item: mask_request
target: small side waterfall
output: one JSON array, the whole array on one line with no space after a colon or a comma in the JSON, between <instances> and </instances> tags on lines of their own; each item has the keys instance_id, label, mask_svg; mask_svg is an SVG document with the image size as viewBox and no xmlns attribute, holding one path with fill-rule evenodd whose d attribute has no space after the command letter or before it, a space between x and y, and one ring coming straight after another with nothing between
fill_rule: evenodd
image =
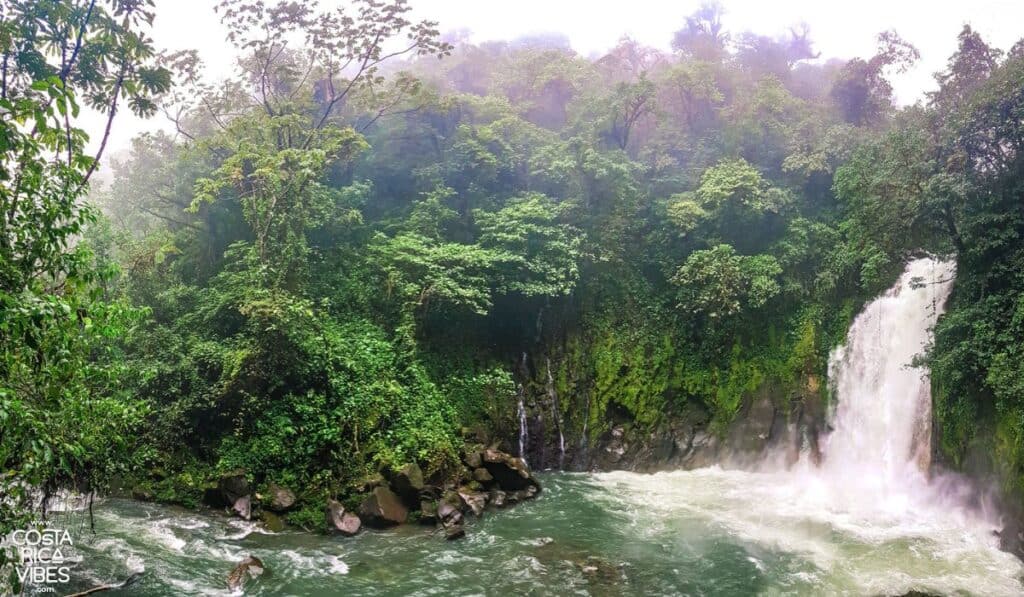
<instances>
[{"instance_id":1,"label":"small side waterfall","mask_svg":"<svg viewBox=\"0 0 1024 597\"><path fill-rule=\"evenodd\" d=\"M551 365L550 358L546 358L547 372L547 391L553 414L553 420L557 429L559 438L559 469L563 468L565 453L565 441L562 426L562 421L559 406L557 393L555 389Z\"/></svg>"},{"instance_id":2,"label":"small side waterfall","mask_svg":"<svg viewBox=\"0 0 1024 597\"><path fill-rule=\"evenodd\" d=\"M922 257L910 262L896 284L882 296L870 303L856 318L849 331L846 345L836 348L830 357L829 370L836 406L832 419L833 431L825 442L823 467L826 472L863 482L867 480L883 487L905 486L909 479L926 475L930 464L931 404L929 373L926 368L915 366L914 361L932 341L931 330L942 312L955 276L955 262Z\"/></svg>"},{"instance_id":3,"label":"small side waterfall","mask_svg":"<svg viewBox=\"0 0 1024 597\"><path fill-rule=\"evenodd\" d=\"M525 391L523 385L519 384L517 393L518 403L518 410L519 432L518 438L519 456L526 463L526 447L528 439L528 429L527 418L524 401L524 395Z\"/></svg>"},{"instance_id":4,"label":"small side waterfall","mask_svg":"<svg viewBox=\"0 0 1024 597\"><path fill-rule=\"evenodd\" d=\"M529 438L528 420L525 405L525 387L521 382L517 389L518 410L517 414L519 423L519 434L518 438L519 444L519 457L527 463L526 454ZM526 379L528 375L527 358L527 353L524 351L521 356L520 366L523 379Z\"/></svg>"}]
</instances>

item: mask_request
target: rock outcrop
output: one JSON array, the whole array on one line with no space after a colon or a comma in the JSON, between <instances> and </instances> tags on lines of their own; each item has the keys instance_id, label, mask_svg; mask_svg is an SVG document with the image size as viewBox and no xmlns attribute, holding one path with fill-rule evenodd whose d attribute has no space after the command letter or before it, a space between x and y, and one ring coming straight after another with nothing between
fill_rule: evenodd
<instances>
[{"instance_id":1,"label":"rock outcrop","mask_svg":"<svg viewBox=\"0 0 1024 597\"><path fill-rule=\"evenodd\" d=\"M232 505L232 512L245 520L250 520L252 513L252 502L250 496L247 495L237 498Z\"/></svg>"},{"instance_id":2,"label":"rock outcrop","mask_svg":"<svg viewBox=\"0 0 1024 597\"><path fill-rule=\"evenodd\" d=\"M403 466L389 475L389 486L402 500L409 507L415 508L419 504L420 498L420 492L424 490L425 486L424 477L422 471L418 465L414 463L410 463Z\"/></svg>"},{"instance_id":3,"label":"rock outcrop","mask_svg":"<svg viewBox=\"0 0 1024 597\"><path fill-rule=\"evenodd\" d=\"M482 453L483 467L491 476L499 488L506 491L517 491L533 487L539 488L539 484L532 475L525 461L521 458L515 457L490 447Z\"/></svg>"},{"instance_id":4,"label":"rock outcrop","mask_svg":"<svg viewBox=\"0 0 1024 597\"><path fill-rule=\"evenodd\" d=\"M408 509L399 496L386 486L377 486L363 502L359 510L359 516L367 526L378 528L385 528L406 522L408 518Z\"/></svg>"},{"instance_id":5,"label":"rock outcrop","mask_svg":"<svg viewBox=\"0 0 1024 597\"><path fill-rule=\"evenodd\" d=\"M437 508L437 515L445 534L446 539L451 540L462 538L465 534L462 509L464 504L460 496L455 491L447 491L442 497Z\"/></svg>"},{"instance_id":6,"label":"rock outcrop","mask_svg":"<svg viewBox=\"0 0 1024 597\"><path fill-rule=\"evenodd\" d=\"M248 581L255 579L264 574L265 570L264 564L259 558L252 556L248 556L243 560L229 573L227 582L229 590L234 591L238 591L242 590Z\"/></svg>"},{"instance_id":7,"label":"rock outcrop","mask_svg":"<svg viewBox=\"0 0 1024 597\"><path fill-rule=\"evenodd\" d=\"M244 498L248 499L251 508L251 489L245 472L241 470L235 470L221 475L215 485L206 488L203 497L204 503L215 508L228 508L235 509L236 505L244 506L246 502L238 503Z\"/></svg>"},{"instance_id":8,"label":"rock outcrop","mask_svg":"<svg viewBox=\"0 0 1024 597\"><path fill-rule=\"evenodd\" d=\"M264 501L264 507L271 511L280 513L285 512L292 508L296 502L296 496L290 489L271 483L268 487L266 497Z\"/></svg>"},{"instance_id":9,"label":"rock outcrop","mask_svg":"<svg viewBox=\"0 0 1024 597\"><path fill-rule=\"evenodd\" d=\"M359 516L354 513L346 511L345 507L341 503L334 500L329 500L327 506L327 518L329 529L342 535L347 536L354 536L361 530L362 522Z\"/></svg>"}]
</instances>

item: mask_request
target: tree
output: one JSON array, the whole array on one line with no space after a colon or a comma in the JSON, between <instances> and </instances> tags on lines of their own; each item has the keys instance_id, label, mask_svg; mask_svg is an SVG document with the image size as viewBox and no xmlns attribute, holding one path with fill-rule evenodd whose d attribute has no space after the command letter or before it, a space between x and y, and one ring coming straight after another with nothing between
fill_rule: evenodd
<instances>
[{"instance_id":1,"label":"tree","mask_svg":"<svg viewBox=\"0 0 1024 597\"><path fill-rule=\"evenodd\" d=\"M137 321L139 313L104 293L116 270L100 262L82 237L96 215L82 200L103 153L116 115L124 105L141 117L155 112L154 97L169 90L170 73L154 64L154 52L142 31L152 23L151 2L132 0L69 0L9 1L0 6L0 164L0 281L0 472L0 536L39 510L45 514L48 498L62 488L90 492L102 488L114 473L125 470L132 459L130 430L140 421L141 406L124 395L119 383L124 368L116 362L114 340ZM81 127L79 98L107 119L95 155L84 151L89 136Z\"/></svg>"},{"instance_id":2,"label":"tree","mask_svg":"<svg viewBox=\"0 0 1024 597\"><path fill-rule=\"evenodd\" d=\"M770 186L758 170L742 159L722 161L702 174L700 185L693 194L694 200L707 215L707 219L711 226L712 238L751 250L758 250L764 247L775 231L772 226L792 203L792 196L784 189Z\"/></svg>"},{"instance_id":3,"label":"tree","mask_svg":"<svg viewBox=\"0 0 1024 597\"><path fill-rule=\"evenodd\" d=\"M705 317L713 321L761 308L781 290L776 278L783 272L775 258L769 255L739 256L731 246L723 244L708 250L694 251L677 271L672 281L678 288L678 307L691 314Z\"/></svg>"},{"instance_id":4,"label":"tree","mask_svg":"<svg viewBox=\"0 0 1024 597\"><path fill-rule=\"evenodd\" d=\"M480 229L479 246L511 256L495 274L498 293L516 293L526 297L539 296L557 297L569 294L575 288L579 275L581 238L576 228L559 222L560 210L551 200L541 194L531 194L511 200L503 209L492 213L477 211L474 216Z\"/></svg>"},{"instance_id":5,"label":"tree","mask_svg":"<svg viewBox=\"0 0 1024 597\"><path fill-rule=\"evenodd\" d=\"M748 33L740 36L737 41L737 60L757 78L769 75L788 81L791 69L798 63L802 61L817 58L819 53L814 52L807 24L789 29L789 36L776 38Z\"/></svg>"},{"instance_id":6,"label":"tree","mask_svg":"<svg viewBox=\"0 0 1024 597\"><path fill-rule=\"evenodd\" d=\"M920 57L918 50L912 45L902 39L892 30L878 35L879 49L875 56L866 61L860 58L856 58L847 62L836 78L830 93L846 122L860 126L878 124L892 109L892 87L886 78L886 71L903 72Z\"/></svg>"},{"instance_id":7,"label":"tree","mask_svg":"<svg viewBox=\"0 0 1024 597\"><path fill-rule=\"evenodd\" d=\"M644 118L652 114L655 108L655 86L642 74L637 83L620 83L616 86L613 98L613 112L610 135L619 149L626 150L629 145L631 132Z\"/></svg>"},{"instance_id":8,"label":"tree","mask_svg":"<svg viewBox=\"0 0 1024 597\"><path fill-rule=\"evenodd\" d=\"M958 37L958 49L949 59L947 69L935 75L936 81L939 85L939 90L929 94L929 103L941 112L948 114L954 110L964 108L971 95L990 77L998 65L1001 52L989 46L970 26L965 24Z\"/></svg>"},{"instance_id":9,"label":"tree","mask_svg":"<svg viewBox=\"0 0 1024 597\"><path fill-rule=\"evenodd\" d=\"M193 210L233 193L253 234L253 248L265 273L266 284L296 291L308 253L306 231L323 223L320 217L337 198L324 179L329 167L349 162L368 147L349 116L349 125L339 121L337 110L352 103L375 107L368 120L359 125L363 130L394 109L418 89L418 81L403 73L396 76L390 90L378 70L386 63L402 56L446 55L451 48L439 39L432 21L411 22L404 17L410 8L401 0L383 3L367 0L357 3L356 15L349 15L345 8L314 14L309 8L285 0L272 5L260 0L226 0L217 5L229 30L229 39L248 54L246 73L252 101L234 118L215 112L210 90L199 87L191 110L208 110L221 129L209 142L225 158L211 175L197 181ZM290 35L302 35L307 43L305 50L294 53L288 49ZM386 49L391 41L399 42L404 36L404 45L396 50ZM311 89L304 83L312 77L316 82Z\"/></svg>"},{"instance_id":10,"label":"tree","mask_svg":"<svg viewBox=\"0 0 1024 597\"><path fill-rule=\"evenodd\" d=\"M728 40L722 21L724 10L720 4L716 2L702 4L700 8L687 18L683 28L675 32L672 41L672 48L691 57L703 60L716 61L724 57L725 53L725 46Z\"/></svg>"}]
</instances>

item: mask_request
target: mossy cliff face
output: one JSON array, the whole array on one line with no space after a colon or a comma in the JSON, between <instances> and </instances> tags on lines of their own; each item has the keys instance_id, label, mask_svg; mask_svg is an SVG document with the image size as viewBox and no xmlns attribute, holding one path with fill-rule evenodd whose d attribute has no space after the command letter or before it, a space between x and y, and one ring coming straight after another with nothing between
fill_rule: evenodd
<instances>
[{"instance_id":1,"label":"mossy cliff face","mask_svg":"<svg viewBox=\"0 0 1024 597\"><path fill-rule=\"evenodd\" d=\"M504 419L513 423L497 432L510 450L517 451L521 441L526 458L536 468L658 470L668 468L690 468L726 461L740 465L749 464L768 453L791 464L803 449L817 457L817 435L824 429L826 352L821 327L812 317L798 318L787 332L745 342L738 340L723 354L709 355L692 350L693 343L665 322L607 318L585 323L535 352L522 353L516 371L525 418L514 412Z\"/></svg>"}]
</instances>

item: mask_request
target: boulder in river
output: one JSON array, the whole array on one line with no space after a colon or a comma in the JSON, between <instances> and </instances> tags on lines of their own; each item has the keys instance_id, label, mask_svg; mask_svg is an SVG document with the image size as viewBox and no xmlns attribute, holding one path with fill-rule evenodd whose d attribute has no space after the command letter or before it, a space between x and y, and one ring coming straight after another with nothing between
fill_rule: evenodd
<instances>
[{"instance_id":1,"label":"boulder in river","mask_svg":"<svg viewBox=\"0 0 1024 597\"><path fill-rule=\"evenodd\" d=\"M131 489L131 497L136 500L141 501L154 501L155 497L154 492L150 488L143 486L137 486Z\"/></svg>"},{"instance_id":2,"label":"boulder in river","mask_svg":"<svg viewBox=\"0 0 1024 597\"><path fill-rule=\"evenodd\" d=\"M528 500L533 498L539 490L539 487L531 486L524 489L508 492L506 495L506 499L509 504L513 504Z\"/></svg>"},{"instance_id":3,"label":"boulder in river","mask_svg":"<svg viewBox=\"0 0 1024 597\"><path fill-rule=\"evenodd\" d=\"M444 527L446 540L453 540L465 537L465 532L464 525L461 520L458 522L442 526Z\"/></svg>"},{"instance_id":4,"label":"boulder in river","mask_svg":"<svg viewBox=\"0 0 1024 597\"><path fill-rule=\"evenodd\" d=\"M271 483L268 488L264 507L269 510L275 512L284 512L293 507L296 501L296 496L290 489Z\"/></svg>"},{"instance_id":5,"label":"boulder in river","mask_svg":"<svg viewBox=\"0 0 1024 597\"><path fill-rule=\"evenodd\" d=\"M233 503L241 497L247 496L252 492L244 471L239 469L222 475L218 481L218 488L229 503Z\"/></svg>"},{"instance_id":6,"label":"boulder in river","mask_svg":"<svg viewBox=\"0 0 1024 597\"><path fill-rule=\"evenodd\" d=\"M232 511L244 520L250 520L252 509L251 498L247 495L245 495L235 500L235 501L232 505Z\"/></svg>"},{"instance_id":7,"label":"boulder in river","mask_svg":"<svg viewBox=\"0 0 1024 597\"><path fill-rule=\"evenodd\" d=\"M495 449L487 449L483 455L483 466L503 491L517 491L533 487L539 490L539 484L534 478L524 460Z\"/></svg>"},{"instance_id":8,"label":"boulder in river","mask_svg":"<svg viewBox=\"0 0 1024 597\"><path fill-rule=\"evenodd\" d=\"M251 489L245 474L243 470L235 470L221 475L216 484L207 487L204 493L204 502L211 507L220 508L233 508L238 500L251 494Z\"/></svg>"},{"instance_id":9,"label":"boulder in river","mask_svg":"<svg viewBox=\"0 0 1024 597\"><path fill-rule=\"evenodd\" d=\"M327 509L327 517L329 528L345 536L355 536L361 529L362 523L360 517L353 513L347 511L341 503L334 500L328 500Z\"/></svg>"},{"instance_id":10,"label":"boulder in river","mask_svg":"<svg viewBox=\"0 0 1024 597\"><path fill-rule=\"evenodd\" d=\"M260 512L259 517L263 524L264 528L274 533L281 532L285 529L285 523L281 517L274 513L266 510Z\"/></svg>"},{"instance_id":11,"label":"boulder in river","mask_svg":"<svg viewBox=\"0 0 1024 597\"><path fill-rule=\"evenodd\" d=\"M488 503L497 508L501 508L508 505L508 497L506 492L495 489L490 492L488 498Z\"/></svg>"},{"instance_id":12,"label":"boulder in river","mask_svg":"<svg viewBox=\"0 0 1024 597\"><path fill-rule=\"evenodd\" d=\"M432 499L422 499L419 507L420 513L419 521L423 524L433 524L439 521L437 503Z\"/></svg>"},{"instance_id":13,"label":"boulder in river","mask_svg":"<svg viewBox=\"0 0 1024 597\"><path fill-rule=\"evenodd\" d=\"M415 507L419 502L419 493L425 488L424 477L422 471L418 465L414 463L410 463L405 465L390 474L390 484L391 488L403 501L408 506Z\"/></svg>"},{"instance_id":14,"label":"boulder in river","mask_svg":"<svg viewBox=\"0 0 1024 597\"><path fill-rule=\"evenodd\" d=\"M487 494L465 487L461 487L458 491L459 496L463 502L475 516L481 516L487 503Z\"/></svg>"},{"instance_id":15,"label":"boulder in river","mask_svg":"<svg viewBox=\"0 0 1024 597\"><path fill-rule=\"evenodd\" d=\"M363 502L359 510L359 516L367 526L382 528L404 523L408 517L408 509L398 495L387 487L380 486L375 488Z\"/></svg>"},{"instance_id":16,"label":"boulder in river","mask_svg":"<svg viewBox=\"0 0 1024 597\"><path fill-rule=\"evenodd\" d=\"M263 563L259 558L250 555L243 560L232 570L228 576L228 586L231 591L237 591L243 589L247 582L260 576L266 571Z\"/></svg>"},{"instance_id":17,"label":"boulder in river","mask_svg":"<svg viewBox=\"0 0 1024 597\"><path fill-rule=\"evenodd\" d=\"M462 511L463 501L459 494L453 491L447 491L442 497L437 506L437 516L445 532L446 539L451 540L462 538L465 534Z\"/></svg>"}]
</instances>

